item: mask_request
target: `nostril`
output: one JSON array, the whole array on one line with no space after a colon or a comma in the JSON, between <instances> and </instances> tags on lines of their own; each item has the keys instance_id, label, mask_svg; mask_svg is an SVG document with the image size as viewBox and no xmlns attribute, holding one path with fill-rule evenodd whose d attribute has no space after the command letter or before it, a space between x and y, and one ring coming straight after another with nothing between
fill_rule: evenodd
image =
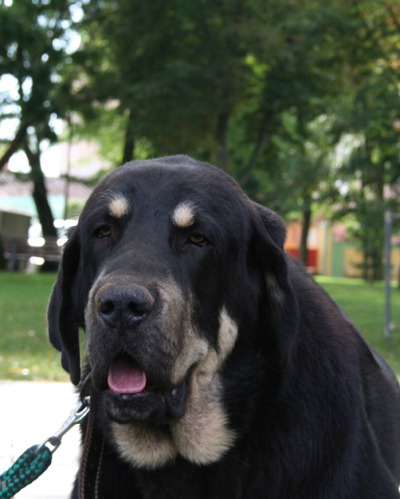
<instances>
[{"instance_id":1,"label":"nostril","mask_svg":"<svg viewBox=\"0 0 400 499\"><path fill-rule=\"evenodd\" d=\"M136 320L140 320L146 315L147 311L147 310L142 304L133 302L129 302L126 308L127 314L131 319Z\"/></svg>"},{"instance_id":2,"label":"nostril","mask_svg":"<svg viewBox=\"0 0 400 499\"><path fill-rule=\"evenodd\" d=\"M101 314L109 315L113 312L115 308L114 303L110 300L106 300L108 301L100 302L99 310Z\"/></svg>"},{"instance_id":3,"label":"nostril","mask_svg":"<svg viewBox=\"0 0 400 499\"><path fill-rule=\"evenodd\" d=\"M114 301L107 299L100 299L98 302L98 310L99 314L105 322L107 324L110 326L114 326L117 319L118 313Z\"/></svg>"}]
</instances>

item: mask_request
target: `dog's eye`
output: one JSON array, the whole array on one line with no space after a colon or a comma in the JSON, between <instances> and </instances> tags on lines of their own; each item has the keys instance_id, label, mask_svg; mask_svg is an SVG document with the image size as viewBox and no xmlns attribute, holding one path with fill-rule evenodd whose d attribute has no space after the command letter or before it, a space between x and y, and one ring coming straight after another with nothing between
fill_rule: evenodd
<instances>
[{"instance_id":1,"label":"dog's eye","mask_svg":"<svg viewBox=\"0 0 400 499\"><path fill-rule=\"evenodd\" d=\"M111 227L105 224L101 226L96 230L96 236L101 239L101 238L105 238L110 236L111 234Z\"/></svg>"},{"instance_id":2,"label":"dog's eye","mask_svg":"<svg viewBox=\"0 0 400 499\"><path fill-rule=\"evenodd\" d=\"M208 245L208 241L202 234L194 233L189 238L189 242L194 245L200 247L204 247Z\"/></svg>"}]
</instances>

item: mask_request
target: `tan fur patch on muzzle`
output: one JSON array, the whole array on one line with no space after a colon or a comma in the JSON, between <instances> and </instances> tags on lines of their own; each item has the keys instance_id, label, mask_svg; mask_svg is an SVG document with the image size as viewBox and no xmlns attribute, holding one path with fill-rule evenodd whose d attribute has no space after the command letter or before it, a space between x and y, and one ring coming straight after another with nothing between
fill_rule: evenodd
<instances>
[{"instance_id":1,"label":"tan fur patch on muzzle","mask_svg":"<svg viewBox=\"0 0 400 499\"><path fill-rule=\"evenodd\" d=\"M183 374L183 367L188 368L187 355L192 356L194 350L201 359L191 377L189 393L183 417L179 420L170 424L170 431L163 433L144 424L139 426L112 424L112 430L114 438L123 458L136 466L152 469L162 466L175 458L178 454L195 464L206 465L217 461L226 453L233 444L236 438L235 432L229 428L228 417L221 399L222 393L219 371L223 363L234 347L238 332L238 326L223 307L220 314L220 323L218 341L218 352L192 330L188 335L189 340L183 349L177 363L178 367L174 375Z\"/></svg>"}]
</instances>

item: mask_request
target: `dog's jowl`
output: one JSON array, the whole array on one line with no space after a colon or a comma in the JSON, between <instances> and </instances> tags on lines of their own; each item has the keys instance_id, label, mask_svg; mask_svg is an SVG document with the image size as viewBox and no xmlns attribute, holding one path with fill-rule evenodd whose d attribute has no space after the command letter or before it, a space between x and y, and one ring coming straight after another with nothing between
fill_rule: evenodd
<instances>
[{"instance_id":1,"label":"dog's jowl","mask_svg":"<svg viewBox=\"0 0 400 499\"><path fill-rule=\"evenodd\" d=\"M248 199L231 177L214 167L181 155L159 159L133 162L117 169L95 188L67 242L49 306L50 341L62 352L63 365L76 385L89 374L84 390L91 398L90 418L83 425L82 463L71 497L110 499L400 499L400 395L396 378L384 361L368 345L344 313L296 262L284 253L285 226L276 214ZM87 358L80 362L79 327L85 331Z\"/></svg>"}]
</instances>

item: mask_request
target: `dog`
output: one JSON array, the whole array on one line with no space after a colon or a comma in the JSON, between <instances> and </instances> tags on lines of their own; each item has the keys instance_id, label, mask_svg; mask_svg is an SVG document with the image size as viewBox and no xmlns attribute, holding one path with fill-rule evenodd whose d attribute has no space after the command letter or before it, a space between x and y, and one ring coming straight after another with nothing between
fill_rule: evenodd
<instances>
[{"instance_id":1,"label":"dog","mask_svg":"<svg viewBox=\"0 0 400 499\"><path fill-rule=\"evenodd\" d=\"M382 358L369 346L347 316L302 267L284 252L285 226L276 214L250 200L231 177L214 166L181 155L128 163L114 171L95 188L66 244L48 309L49 340L62 354L62 363L76 386L89 373L84 390L91 395L90 420L83 425L84 452L72 497L109 499L398 499L400 475L400 392L396 378ZM86 332L86 367L81 367L79 327Z\"/></svg>"}]
</instances>

